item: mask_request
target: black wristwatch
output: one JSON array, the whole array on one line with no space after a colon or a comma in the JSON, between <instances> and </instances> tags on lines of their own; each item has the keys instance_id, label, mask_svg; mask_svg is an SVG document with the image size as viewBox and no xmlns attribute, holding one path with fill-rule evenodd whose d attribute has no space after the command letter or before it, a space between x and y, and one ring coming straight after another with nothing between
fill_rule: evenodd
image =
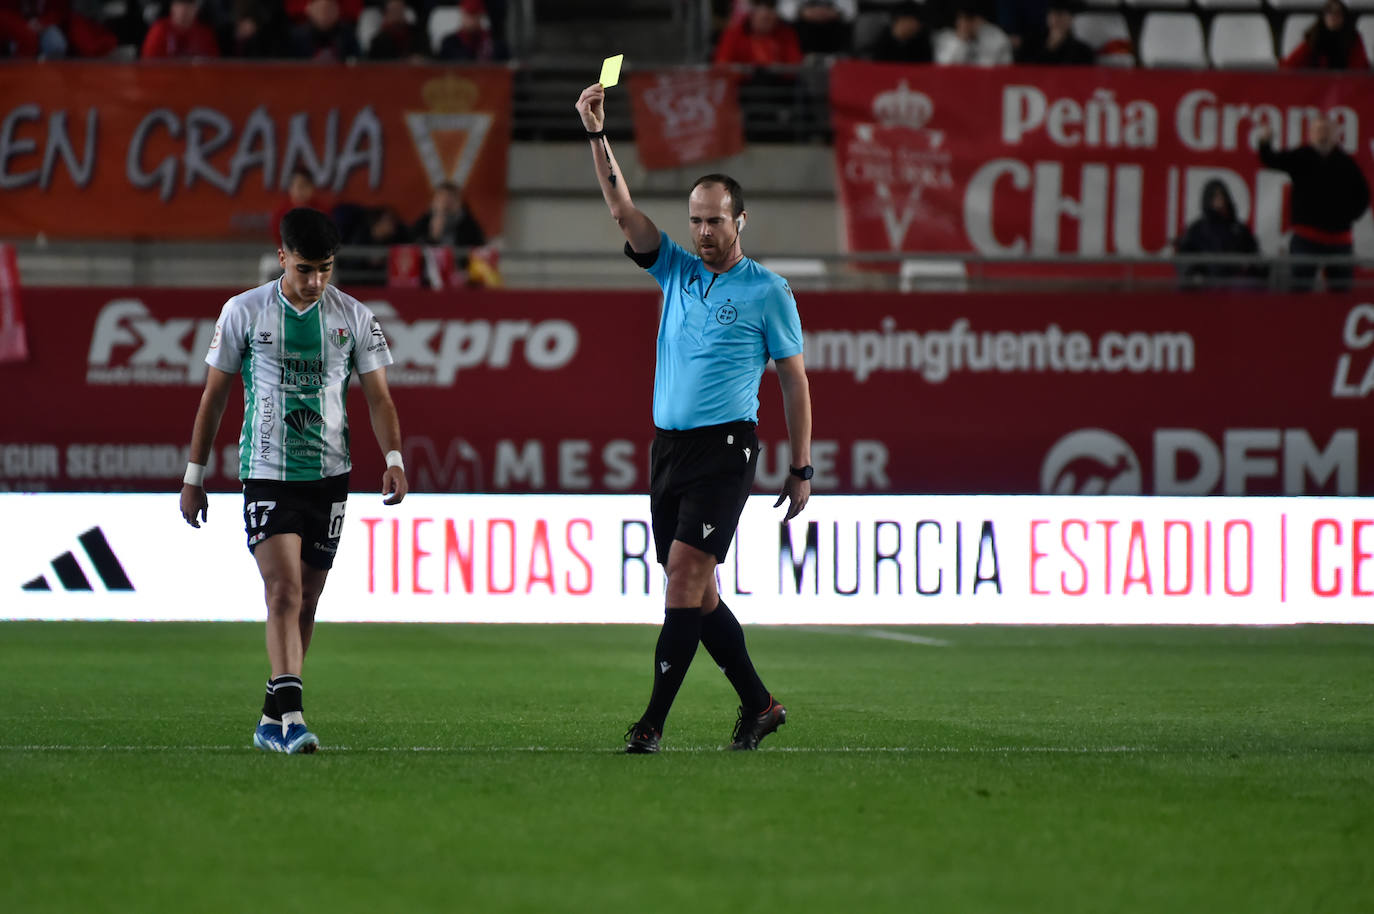
<instances>
[{"instance_id":1,"label":"black wristwatch","mask_svg":"<svg viewBox=\"0 0 1374 914\"><path fill-rule=\"evenodd\" d=\"M808 465L800 467L789 466L789 471L791 475L803 480L809 480L813 478L814 474L814 470L813 465Z\"/></svg>"}]
</instances>

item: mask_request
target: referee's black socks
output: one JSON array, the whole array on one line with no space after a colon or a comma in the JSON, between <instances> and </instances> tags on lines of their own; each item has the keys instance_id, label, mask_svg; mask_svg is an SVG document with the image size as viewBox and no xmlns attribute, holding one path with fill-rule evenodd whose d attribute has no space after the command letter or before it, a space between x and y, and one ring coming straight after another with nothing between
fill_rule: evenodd
<instances>
[{"instance_id":1,"label":"referee's black socks","mask_svg":"<svg viewBox=\"0 0 1374 914\"><path fill-rule=\"evenodd\" d=\"M655 650L653 691L643 721L661 734L668 713L693 659L702 634L702 619L700 607L668 608Z\"/></svg>"},{"instance_id":2,"label":"referee's black socks","mask_svg":"<svg viewBox=\"0 0 1374 914\"><path fill-rule=\"evenodd\" d=\"M747 713L758 713L769 708L770 694L757 674L748 653L742 628L734 615L722 600L713 611L703 616L700 628L700 640L716 664L724 673L738 694L741 704Z\"/></svg>"}]
</instances>

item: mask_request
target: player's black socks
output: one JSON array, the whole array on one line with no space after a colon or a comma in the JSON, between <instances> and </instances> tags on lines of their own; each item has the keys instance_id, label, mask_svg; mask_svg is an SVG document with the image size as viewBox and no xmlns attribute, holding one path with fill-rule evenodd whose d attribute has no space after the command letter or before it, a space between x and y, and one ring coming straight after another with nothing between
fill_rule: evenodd
<instances>
[{"instance_id":1,"label":"player's black socks","mask_svg":"<svg viewBox=\"0 0 1374 914\"><path fill-rule=\"evenodd\" d=\"M270 678L266 684L265 697L262 712L263 717L280 722L281 715L275 693L275 688L272 680Z\"/></svg>"},{"instance_id":2,"label":"player's black socks","mask_svg":"<svg viewBox=\"0 0 1374 914\"><path fill-rule=\"evenodd\" d=\"M721 668L739 696L741 704L749 713L758 713L769 708L770 694L757 674L747 651L743 630L736 618L721 600L715 609L701 618L700 639L717 666Z\"/></svg>"},{"instance_id":3,"label":"player's black socks","mask_svg":"<svg viewBox=\"0 0 1374 914\"><path fill-rule=\"evenodd\" d=\"M271 679L268 686L275 697L277 708L282 715L292 712L303 712L303 687L301 677L290 674L285 674Z\"/></svg>"},{"instance_id":4,"label":"player's black socks","mask_svg":"<svg viewBox=\"0 0 1374 914\"><path fill-rule=\"evenodd\" d=\"M665 613L665 619L657 642L654 661L654 682L650 702L642 720L661 733L669 711L695 654L701 633L700 607L685 608L668 608Z\"/></svg>"}]
</instances>

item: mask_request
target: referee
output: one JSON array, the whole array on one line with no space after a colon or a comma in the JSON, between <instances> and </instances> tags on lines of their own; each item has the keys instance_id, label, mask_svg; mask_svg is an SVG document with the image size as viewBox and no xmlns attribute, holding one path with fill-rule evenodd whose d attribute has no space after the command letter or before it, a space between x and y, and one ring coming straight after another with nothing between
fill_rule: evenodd
<instances>
[{"instance_id":1,"label":"referee","mask_svg":"<svg viewBox=\"0 0 1374 914\"><path fill-rule=\"evenodd\" d=\"M599 184L611 213L627 239L625 253L658 281L664 295L658 336L653 406L656 434L651 453L651 513L657 557L668 573L665 618L655 649L653 687L647 709L627 733L627 753L657 753L667 716L700 641L737 691L741 706L729 748L749 751L786 721L786 709L768 691L753 667L739 622L719 597L714 567L725 559L753 482L760 447L755 432L761 376L769 359L776 361L793 465L774 508L788 501L785 522L803 511L810 494L811 407L797 306L785 280L742 255L739 238L747 219L741 186L727 175L711 174L697 180L690 193L687 211L695 254L676 244L634 205L604 133L604 89L598 82L583 91L576 105L589 140Z\"/></svg>"}]
</instances>

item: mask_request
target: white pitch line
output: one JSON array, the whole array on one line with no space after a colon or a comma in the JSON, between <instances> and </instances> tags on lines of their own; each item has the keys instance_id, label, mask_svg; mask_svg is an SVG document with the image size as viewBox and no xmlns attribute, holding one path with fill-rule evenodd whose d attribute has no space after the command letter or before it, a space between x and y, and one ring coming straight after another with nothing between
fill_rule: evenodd
<instances>
[{"instance_id":1,"label":"white pitch line","mask_svg":"<svg viewBox=\"0 0 1374 914\"><path fill-rule=\"evenodd\" d=\"M1168 750L1156 747L1112 746L1096 747L1018 746L980 747L938 746L912 746L808 747L774 746L759 751L801 754L902 754L925 755L965 754L974 755L1019 754L1059 754L1074 755L1137 754L1173 752L1205 752L1213 750ZM320 751L326 753L430 753L447 754L496 754L505 752L539 754L619 754L619 747L596 748L545 746L502 747L498 746L383 746L367 747L325 746ZM249 745L0 745L0 751L19 752L125 753L146 752L235 752L251 750ZM725 747L713 746L668 746L663 750L668 753L696 753L723 752Z\"/></svg>"},{"instance_id":2,"label":"white pitch line","mask_svg":"<svg viewBox=\"0 0 1374 914\"><path fill-rule=\"evenodd\" d=\"M878 628L833 626L801 626L801 630L817 633L847 635L864 637L937 647L945 647L952 646L953 642L946 640L890 631Z\"/></svg>"}]
</instances>

